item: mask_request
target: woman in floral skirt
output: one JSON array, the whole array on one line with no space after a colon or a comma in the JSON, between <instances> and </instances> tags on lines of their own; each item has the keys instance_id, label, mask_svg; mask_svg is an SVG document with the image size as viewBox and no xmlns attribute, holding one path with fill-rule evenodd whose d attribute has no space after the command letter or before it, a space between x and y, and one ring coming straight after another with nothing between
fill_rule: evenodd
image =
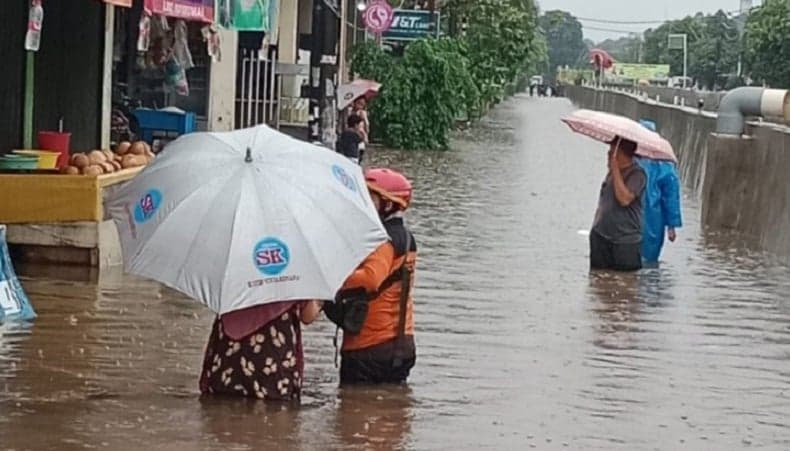
<instances>
[{"instance_id":1,"label":"woman in floral skirt","mask_svg":"<svg viewBox=\"0 0 790 451\"><path fill-rule=\"evenodd\" d=\"M282 401L300 399L304 365L301 324L311 324L322 310L320 301L297 302L284 302L262 305L218 316L215 320L206 350L200 381L200 389L203 394L231 395Z\"/></svg>"}]
</instances>

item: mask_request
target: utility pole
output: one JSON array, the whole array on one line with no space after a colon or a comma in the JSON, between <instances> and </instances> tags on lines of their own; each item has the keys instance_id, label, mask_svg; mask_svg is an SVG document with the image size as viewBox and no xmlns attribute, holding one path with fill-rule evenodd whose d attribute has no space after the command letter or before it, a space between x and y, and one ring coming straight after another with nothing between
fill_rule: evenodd
<instances>
[{"instance_id":1,"label":"utility pole","mask_svg":"<svg viewBox=\"0 0 790 451\"><path fill-rule=\"evenodd\" d=\"M308 138L311 142L333 147L336 135L335 130L337 115L335 109L335 98L337 78L337 70L339 58L337 54L339 18L329 4L329 0L313 0L313 12L311 36L311 44L309 94L310 100L309 107Z\"/></svg>"},{"instance_id":2,"label":"utility pole","mask_svg":"<svg viewBox=\"0 0 790 451\"><path fill-rule=\"evenodd\" d=\"M683 65L683 89L687 89L687 84L688 62L688 35L684 34L683 43L683 51L684 57L683 55L684 60Z\"/></svg>"}]
</instances>

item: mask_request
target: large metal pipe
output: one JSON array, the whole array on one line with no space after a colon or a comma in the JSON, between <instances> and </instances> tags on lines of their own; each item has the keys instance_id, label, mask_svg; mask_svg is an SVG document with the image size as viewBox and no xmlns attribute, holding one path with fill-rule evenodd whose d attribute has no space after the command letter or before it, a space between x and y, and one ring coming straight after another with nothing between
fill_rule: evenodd
<instances>
[{"instance_id":1,"label":"large metal pipe","mask_svg":"<svg viewBox=\"0 0 790 451\"><path fill-rule=\"evenodd\" d=\"M719 109L716 131L720 134L740 136L744 132L745 116L782 117L786 123L790 123L790 93L786 90L768 89L756 87L740 87L729 92L722 98Z\"/></svg>"}]
</instances>

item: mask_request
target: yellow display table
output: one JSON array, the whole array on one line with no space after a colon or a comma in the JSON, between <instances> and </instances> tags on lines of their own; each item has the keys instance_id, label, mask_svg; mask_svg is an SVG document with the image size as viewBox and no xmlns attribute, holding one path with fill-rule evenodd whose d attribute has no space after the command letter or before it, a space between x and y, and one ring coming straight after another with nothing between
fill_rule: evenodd
<instances>
[{"instance_id":1,"label":"yellow display table","mask_svg":"<svg viewBox=\"0 0 790 451\"><path fill-rule=\"evenodd\" d=\"M105 217L102 201L108 192L136 176L144 168L138 167L98 176L42 174L0 174L0 224L7 224L7 240L16 260L36 262L83 265L97 267L115 266L122 263L121 249L114 223Z\"/></svg>"},{"instance_id":2,"label":"yellow display table","mask_svg":"<svg viewBox=\"0 0 790 451\"><path fill-rule=\"evenodd\" d=\"M27 223L54 223L80 221L100 221L104 219L103 206L103 193L106 188L128 181L138 174L144 168L135 167L108 174L96 176L50 174L0 174L0 223L10 224Z\"/></svg>"}]
</instances>

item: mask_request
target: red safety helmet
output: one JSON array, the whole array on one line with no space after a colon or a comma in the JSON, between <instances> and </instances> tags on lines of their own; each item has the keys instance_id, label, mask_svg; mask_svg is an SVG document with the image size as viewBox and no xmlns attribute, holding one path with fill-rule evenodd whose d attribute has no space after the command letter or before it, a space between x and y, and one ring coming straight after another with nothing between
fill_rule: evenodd
<instances>
[{"instance_id":1,"label":"red safety helmet","mask_svg":"<svg viewBox=\"0 0 790 451\"><path fill-rule=\"evenodd\" d=\"M384 198L393 202L405 210L410 204L412 197L412 184L404 175L399 172L385 168L373 168L365 171L365 178L369 190L378 194Z\"/></svg>"}]
</instances>

